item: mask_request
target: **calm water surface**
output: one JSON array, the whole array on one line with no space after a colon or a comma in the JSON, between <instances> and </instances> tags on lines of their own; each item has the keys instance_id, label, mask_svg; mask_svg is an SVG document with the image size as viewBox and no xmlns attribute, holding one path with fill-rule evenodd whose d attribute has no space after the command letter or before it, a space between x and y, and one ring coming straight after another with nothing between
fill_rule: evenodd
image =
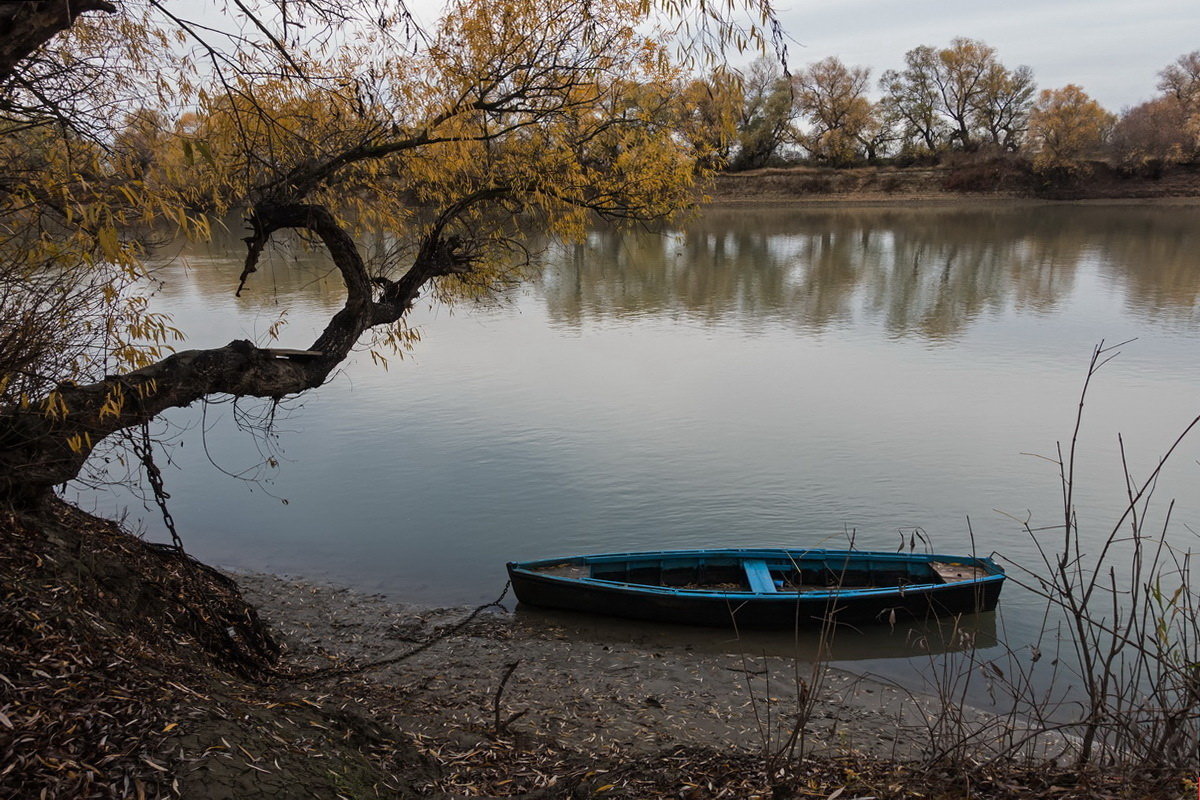
<instances>
[{"instance_id":1,"label":"calm water surface","mask_svg":"<svg viewBox=\"0 0 1200 800\"><path fill-rule=\"evenodd\" d=\"M740 545L845 545L892 550L919 530L940 552L998 551L1013 562L1034 563L1037 551L1014 517L1052 526L1061 516L1056 468L1038 457L1068 437L1090 350L1097 342L1136 339L1097 378L1087 405L1077 498L1086 535L1098 540L1113 522L1123 492L1116 436L1122 433L1135 475L1144 475L1200 406L1200 207L969 206L961 209L717 209L661 234L594 231L584 244L551 248L541 277L496 306L417 309L423 340L412 354L382 370L363 352L325 387L278 410L274 451L237 428L240 413L256 417L261 404L217 404L173 414L175 469L166 470L174 516L189 548L202 559L236 569L286 573L433 604L478 603L500 593L506 560L597 551ZM341 295L327 263L303 251L280 249L241 299L232 297L242 255L234 231L227 244L191 250L164 266L158 303L190 334L189 346L215 346L240 337L259 340L287 308L282 346L306 347ZM1178 498L1174 526L1184 538L1200 528L1196 442L1177 454L1158 496ZM1041 614L1033 598L1010 585L987 629L1016 646L1032 640ZM157 538L162 523L131 497L131 512ZM870 638L846 649L845 658L891 652ZM265 452L279 456L278 469L258 470ZM263 478L251 484L226 473Z\"/></svg>"}]
</instances>

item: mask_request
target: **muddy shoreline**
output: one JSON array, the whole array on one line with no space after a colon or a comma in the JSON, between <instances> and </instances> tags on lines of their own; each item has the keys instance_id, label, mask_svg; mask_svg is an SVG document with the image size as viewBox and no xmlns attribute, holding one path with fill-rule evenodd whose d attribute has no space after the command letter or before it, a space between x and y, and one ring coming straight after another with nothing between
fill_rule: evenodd
<instances>
[{"instance_id":1,"label":"muddy shoreline","mask_svg":"<svg viewBox=\"0 0 1200 800\"><path fill-rule=\"evenodd\" d=\"M697 644L688 644L686 631L671 642L583 636L570 619L513 614L511 597L504 608L487 608L457 631L472 609L423 607L328 585L259 574L234 575L245 596L286 644L289 662L307 668L340 667L394 658L417 649L417 654L357 676L403 708L403 728L434 740L468 740L501 723L527 734L591 752L650 754L676 745L759 752L782 744L801 715L806 720L804 745L815 755L854 752L887 759L919 758L935 746L929 734L944 713L937 699L829 667L814 669L811 661L767 651L752 639L741 652L703 646L710 632L696 631ZM960 708L967 718L986 719L986 713ZM809 691L816 700L806 709L801 699Z\"/></svg>"}]
</instances>

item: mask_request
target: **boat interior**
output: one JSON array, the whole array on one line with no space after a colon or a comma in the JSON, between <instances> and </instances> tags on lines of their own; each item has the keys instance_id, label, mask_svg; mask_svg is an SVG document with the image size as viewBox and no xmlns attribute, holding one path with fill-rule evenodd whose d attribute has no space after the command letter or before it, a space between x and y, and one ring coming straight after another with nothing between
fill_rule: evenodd
<instances>
[{"instance_id":1,"label":"boat interior","mask_svg":"<svg viewBox=\"0 0 1200 800\"><path fill-rule=\"evenodd\" d=\"M536 571L563 577L584 578L628 584L711 591L768 593L828 590L834 587L847 590L937 584L976 579L987 574L983 568L974 564L839 555L832 558L817 558L671 557L651 557L623 560L601 560L589 563L575 561L544 565Z\"/></svg>"}]
</instances>

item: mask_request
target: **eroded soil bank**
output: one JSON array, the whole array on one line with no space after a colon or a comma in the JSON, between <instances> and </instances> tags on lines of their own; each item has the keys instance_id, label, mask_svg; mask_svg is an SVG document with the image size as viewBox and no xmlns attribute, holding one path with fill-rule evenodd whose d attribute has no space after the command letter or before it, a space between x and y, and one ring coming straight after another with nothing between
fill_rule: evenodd
<instances>
[{"instance_id":1,"label":"eroded soil bank","mask_svg":"<svg viewBox=\"0 0 1200 800\"><path fill-rule=\"evenodd\" d=\"M1023 200L1081 201L1197 202L1200 197L1200 165L1171 165L1151 174L1128 174L1099 163L1076 177L1051 181L1032 172L1028 165L1017 159L1002 158L977 160L970 159L930 166L875 166L840 169L813 167L770 168L717 175L706 193L715 204L771 203L870 204L917 203L935 205L949 203Z\"/></svg>"}]
</instances>

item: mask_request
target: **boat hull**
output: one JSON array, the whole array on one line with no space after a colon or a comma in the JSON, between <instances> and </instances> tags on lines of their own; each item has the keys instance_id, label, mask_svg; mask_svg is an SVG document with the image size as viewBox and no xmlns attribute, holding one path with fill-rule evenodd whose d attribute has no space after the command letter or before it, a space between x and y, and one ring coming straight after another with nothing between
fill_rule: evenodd
<instances>
[{"instance_id":1,"label":"boat hull","mask_svg":"<svg viewBox=\"0 0 1200 800\"><path fill-rule=\"evenodd\" d=\"M646 563L655 558L669 567L681 559L728 562L774 558L796 564L817 552L826 564L848 563L845 551L677 551L662 553L614 554L507 564L514 593L522 604L666 623L762 629L816 628L828 623L859 625L877 623L885 624L933 616L990 611L996 607L1004 579L1003 571L989 559L947 556L900 557L895 554L855 553L889 565L929 564L932 559L946 559L979 571L978 578L937 583L898 580L898 586L849 589L830 586L808 591L782 591L759 583L757 592L750 585L743 591L709 591L586 577L567 577L539 572L539 567L570 564L599 575L598 563L606 569L622 558ZM659 566L660 575L670 572L667 566Z\"/></svg>"}]
</instances>

